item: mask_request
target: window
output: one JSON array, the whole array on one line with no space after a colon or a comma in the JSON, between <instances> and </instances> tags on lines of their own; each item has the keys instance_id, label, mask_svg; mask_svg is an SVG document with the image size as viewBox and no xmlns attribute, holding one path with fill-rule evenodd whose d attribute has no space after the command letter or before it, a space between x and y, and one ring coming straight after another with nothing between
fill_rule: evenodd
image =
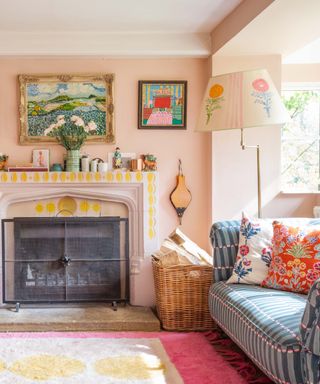
<instances>
[{"instance_id":1,"label":"window","mask_svg":"<svg viewBox=\"0 0 320 384\"><path fill-rule=\"evenodd\" d=\"M320 84L313 84L312 86L298 85L285 85L282 91L282 97L292 119L292 121L284 125L282 130L281 141L282 150L281 159L281 187L284 192L320 192Z\"/></svg>"}]
</instances>

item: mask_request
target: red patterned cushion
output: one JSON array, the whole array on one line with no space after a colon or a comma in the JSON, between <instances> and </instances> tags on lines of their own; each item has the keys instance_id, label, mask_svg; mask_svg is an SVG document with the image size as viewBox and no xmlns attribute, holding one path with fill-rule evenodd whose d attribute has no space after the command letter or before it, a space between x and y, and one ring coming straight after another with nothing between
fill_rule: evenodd
<instances>
[{"instance_id":1,"label":"red patterned cushion","mask_svg":"<svg viewBox=\"0 0 320 384\"><path fill-rule=\"evenodd\" d=\"M261 285L266 287L302 293L307 293L315 280L320 277L320 226L313 226L302 228L288 226L278 222L273 222L273 252L271 264L267 276Z\"/></svg>"}]
</instances>

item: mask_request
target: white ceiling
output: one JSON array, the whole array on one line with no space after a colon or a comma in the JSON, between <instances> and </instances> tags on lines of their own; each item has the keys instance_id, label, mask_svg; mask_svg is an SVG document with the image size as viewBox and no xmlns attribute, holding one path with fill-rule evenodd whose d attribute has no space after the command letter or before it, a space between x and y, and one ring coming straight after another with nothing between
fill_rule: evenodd
<instances>
[{"instance_id":1,"label":"white ceiling","mask_svg":"<svg viewBox=\"0 0 320 384\"><path fill-rule=\"evenodd\" d=\"M0 31L7 31L40 32L53 31L78 31L121 32L157 32L198 33L210 33L217 24L241 2L241 0L88 0L15 0L7 1L1 0Z\"/></svg>"},{"instance_id":2,"label":"white ceiling","mask_svg":"<svg viewBox=\"0 0 320 384\"><path fill-rule=\"evenodd\" d=\"M234 9L240 4L242 0L61 0L0 0L0 55L21 55L25 54L60 55L71 54L120 56L181 56L208 57L211 52L211 45L210 32Z\"/></svg>"},{"instance_id":3,"label":"white ceiling","mask_svg":"<svg viewBox=\"0 0 320 384\"><path fill-rule=\"evenodd\" d=\"M319 38L314 41L300 49L286 56L283 61L284 64L300 64L311 63L315 64L316 63L320 63L320 38Z\"/></svg>"},{"instance_id":4,"label":"white ceiling","mask_svg":"<svg viewBox=\"0 0 320 384\"><path fill-rule=\"evenodd\" d=\"M312 58L313 62L320 62L320 45L318 40L320 36L320 24L319 20L320 10L320 0L276 0L270 5L218 51L216 55L226 56L247 55L256 55L279 54L283 56L284 62L296 63L303 62L310 62L312 49ZM311 48L306 47L311 43Z\"/></svg>"}]
</instances>

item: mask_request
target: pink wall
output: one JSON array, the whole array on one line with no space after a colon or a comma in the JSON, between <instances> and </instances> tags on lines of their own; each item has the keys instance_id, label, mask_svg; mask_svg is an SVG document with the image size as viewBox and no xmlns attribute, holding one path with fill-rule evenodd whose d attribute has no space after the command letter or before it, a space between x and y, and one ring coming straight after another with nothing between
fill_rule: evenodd
<instances>
[{"instance_id":1,"label":"pink wall","mask_svg":"<svg viewBox=\"0 0 320 384\"><path fill-rule=\"evenodd\" d=\"M182 159L183 168L187 183L193 197L191 204L184 216L182 230L201 246L209 250L208 236L211 220L210 202L211 198L211 142L206 135L195 133L194 129L202 97L210 71L207 59L115 59L67 58L1 58L0 63L0 151L9 154L11 165L16 162L31 161L32 150L36 146L22 146L18 144L19 126L18 108L19 104L19 93L17 75L25 73L83 73L108 72L115 73L115 100L116 144L123 152L152 153L157 155L160 185L160 241L169 234L178 224L174 210L169 200L169 195L175 185L175 179L178 169L178 158ZM137 119L138 80L188 80L188 90L187 131L168 130L137 130ZM107 153L113 151L116 145L87 145L83 149L93 157L107 158ZM64 149L60 145L42 146L50 149L51 162L61 162Z\"/></svg>"}]
</instances>

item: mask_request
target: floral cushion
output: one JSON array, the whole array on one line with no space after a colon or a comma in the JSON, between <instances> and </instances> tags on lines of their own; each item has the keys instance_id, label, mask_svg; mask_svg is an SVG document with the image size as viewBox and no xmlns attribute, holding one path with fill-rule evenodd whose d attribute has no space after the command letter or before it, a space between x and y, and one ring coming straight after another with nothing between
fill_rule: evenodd
<instances>
[{"instance_id":1,"label":"floral cushion","mask_svg":"<svg viewBox=\"0 0 320 384\"><path fill-rule=\"evenodd\" d=\"M307 293L315 280L320 277L320 226L314 226L301 228L299 227L288 226L282 223L273 222L273 252L272 259L268 275L262 283L262 286L272 288L302 293Z\"/></svg>"},{"instance_id":2,"label":"floral cushion","mask_svg":"<svg viewBox=\"0 0 320 384\"><path fill-rule=\"evenodd\" d=\"M260 285L261 283L267 275L269 265L271 261L272 231L272 223L264 220L254 219L249 218L244 212L243 217L241 222L239 240L239 247L235 265L234 266L233 272L227 283L233 283L256 284Z\"/></svg>"}]
</instances>

